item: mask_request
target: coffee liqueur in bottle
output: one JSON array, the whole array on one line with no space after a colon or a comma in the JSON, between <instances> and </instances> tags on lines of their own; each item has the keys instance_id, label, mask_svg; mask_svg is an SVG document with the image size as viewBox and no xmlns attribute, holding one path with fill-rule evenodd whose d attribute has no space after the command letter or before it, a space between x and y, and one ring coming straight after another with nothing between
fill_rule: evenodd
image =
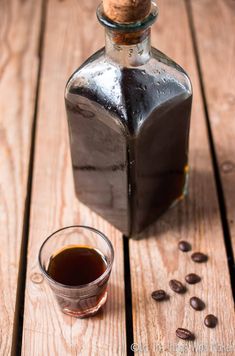
<instances>
[{"instance_id":1,"label":"coffee liqueur in bottle","mask_svg":"<svg viewBox=\"0 0 235 356\"><path fill-rule=\"evenodd\" d=\"M105 29L105 46L85 61L70 78L66 86L65 99L70 135L71 153L76 193L79 199L128 236L136 235L153 222L168 208L185 195L188 170L188 145L192 92L190 79L182 68L164 54L151 46L150 28L157 16L157 6L148 0L105 0L97 9L98 19Z\"/></svg>"}]
</instances>

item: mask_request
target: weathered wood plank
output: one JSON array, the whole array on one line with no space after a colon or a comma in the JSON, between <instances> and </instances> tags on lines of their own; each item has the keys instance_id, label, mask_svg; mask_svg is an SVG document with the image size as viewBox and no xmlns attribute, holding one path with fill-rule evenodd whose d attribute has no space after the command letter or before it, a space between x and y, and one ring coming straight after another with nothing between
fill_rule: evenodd
<instances>
[{"instance_id":1,"label":"weathered wood plank","mask_svg":"<svg viewBox=\"0 0 235 356\"><path fill-rule=\"evenodd\" d=\"M140 349L147 354L179 355L183 353L184 355L203 354L209 355L226 354L225 350L230 348L231 352L235 353L234 338L234 311L222 231L209 148L201 97L185 4L183 0L158 0L160 11L159 19L153 30L153 44L173 58L187 70L192 79L194 90L194 97L190 141L190 177L189 196L176 207L166 213L146 234L145 238L139 241L130 240L130 254L133 301L134 339ZM186 295L178 295L171 291L168 285L170 279L174 278L184 281L185 274L195 272L202 276L202 282L193 286L189 286ZM205 264L196 264L191 261L189 253L185 254L177 250L177 243L181 238L191 242L194 251L203 251L209 255L209 261ZM195 342L187 342L177 339L174 331L179 327L185 327L194 332L196 336ZM170 300L159 304L151 299L151 291L162 288L170 293ZM189 298L195 295L202 298L206 304L206 309L201 312L195 312L189 305ZM204 317L209 313L213 313L218 316L219 322L217 328L212 330L205 327L203 323Z\"/></svg>"},{"instance_id":2,"label":"weathered wood plank","mask_svg":"<svg viewBox=\"0 0 235 356\"><path fill-rule=\"evenodd\" d=\"M121 234L77 201L74 191L68 141L67 123L64 106L64 89L66 81L71 73L80 65L85 58L101 46L103 42L103 30L96 21L95 11L98 1L89 0L85 2L76 0L62 1L51 0L48 4L41 83L36 144L35 171L34 172L30 235L29 240L27 278L22 353L24 355L100 355L125 354L126 343L125 330L124 274L123 267L123 247ZM115 250L115 261L111 277L108 300L103 312L92 318L82 320L76 319L63 315L59 310L51 292L45 282L40 280L37 258L40 245L48 234L59 227L73 224L80 223L90 225L103 231L112 240Z\"/></svg>"},{"instance_id":3,"label":"weathered wood plank","mask_svg":"<svg viewBox=\"0 0 235 356\"><path fill-rule=\"evenodd\" d=\"M41 9L41 0L34 2L24 2L16 0L11 1L3 0L0 4L0 122L0 222L1 229L0 240L1 249L0 257L0 355L9 355L11 351L14 315L16 299L17 282L22 234L25 203L27 188L28 167L29 163L32 125L33 121L38 67L38 49L40 29Z\"/></svg>"},{"instance_id":4,"label":"weathered wood plank","mask_svg":"<svg viewBox=\"0 0 235 356\"><path fill-rule=\"evenodd\" d=\"M235 124L234 120L235 114L235 83L233 79L235 75L235 2L231 0L215 0L203 0L201 1L192 1L193 16L196 30L196 34L206 96L211 127L216 148L216 152L222 181L226 204L227 215L227 219L230 229L234 253L235 251L235 162L234 158L235 152Z\"/></svg>"}]
</instances>

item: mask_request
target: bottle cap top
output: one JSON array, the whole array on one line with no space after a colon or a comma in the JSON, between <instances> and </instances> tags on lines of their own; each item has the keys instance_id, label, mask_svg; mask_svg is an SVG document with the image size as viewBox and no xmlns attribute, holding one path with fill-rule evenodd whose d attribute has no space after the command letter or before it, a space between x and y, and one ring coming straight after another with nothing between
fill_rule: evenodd
<instances>
[{"instance_id":1,"label":"bottle cap top","mask_svg":"<svg viewBox=\"0 0 235 356\"><path fill-rule=\"evenodd\" d=\"M105 15L111 20L115 22L122 23L128 23L140 21L150 14L151 6L151 0L103 0L103 6Z\"/></svg>"}]
</instances>

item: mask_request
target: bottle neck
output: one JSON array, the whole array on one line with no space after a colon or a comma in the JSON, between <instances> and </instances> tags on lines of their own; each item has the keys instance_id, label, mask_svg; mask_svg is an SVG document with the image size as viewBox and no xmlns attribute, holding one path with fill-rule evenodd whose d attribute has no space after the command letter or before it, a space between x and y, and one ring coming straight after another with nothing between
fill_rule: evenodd
<instances>
[{"instance_id":1,"label":"bottle neck","mask_svg":"<svg viewBox=\"0 0 235 356\"><path fill-rule=\"evenodd\" d=\"M106 28L105 33L105 49L106 55L114 61L123 66L128 67L135 67L140 66L148 62L151 56L151 32L150 28L141 31L131 32L120 32Z\"/></svg>"}]
</instances>

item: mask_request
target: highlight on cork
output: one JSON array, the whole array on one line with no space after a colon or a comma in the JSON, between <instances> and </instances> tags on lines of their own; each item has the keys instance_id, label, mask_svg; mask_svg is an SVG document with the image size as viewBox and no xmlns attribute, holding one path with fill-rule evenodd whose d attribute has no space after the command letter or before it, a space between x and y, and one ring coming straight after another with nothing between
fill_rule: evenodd
<instances>
[{"instance_id":1,"label":"highlight on cork","mask_svg":"<svg viewBox=\"0 0 235 356\"><path fill-rule=\"evenodd\" d=\"M151 8L151 0L103 0L103 6L105 15L111 20L115 22L122 23L130 23L140 21L149 15Z\"/></svg>"}]
</instances>

